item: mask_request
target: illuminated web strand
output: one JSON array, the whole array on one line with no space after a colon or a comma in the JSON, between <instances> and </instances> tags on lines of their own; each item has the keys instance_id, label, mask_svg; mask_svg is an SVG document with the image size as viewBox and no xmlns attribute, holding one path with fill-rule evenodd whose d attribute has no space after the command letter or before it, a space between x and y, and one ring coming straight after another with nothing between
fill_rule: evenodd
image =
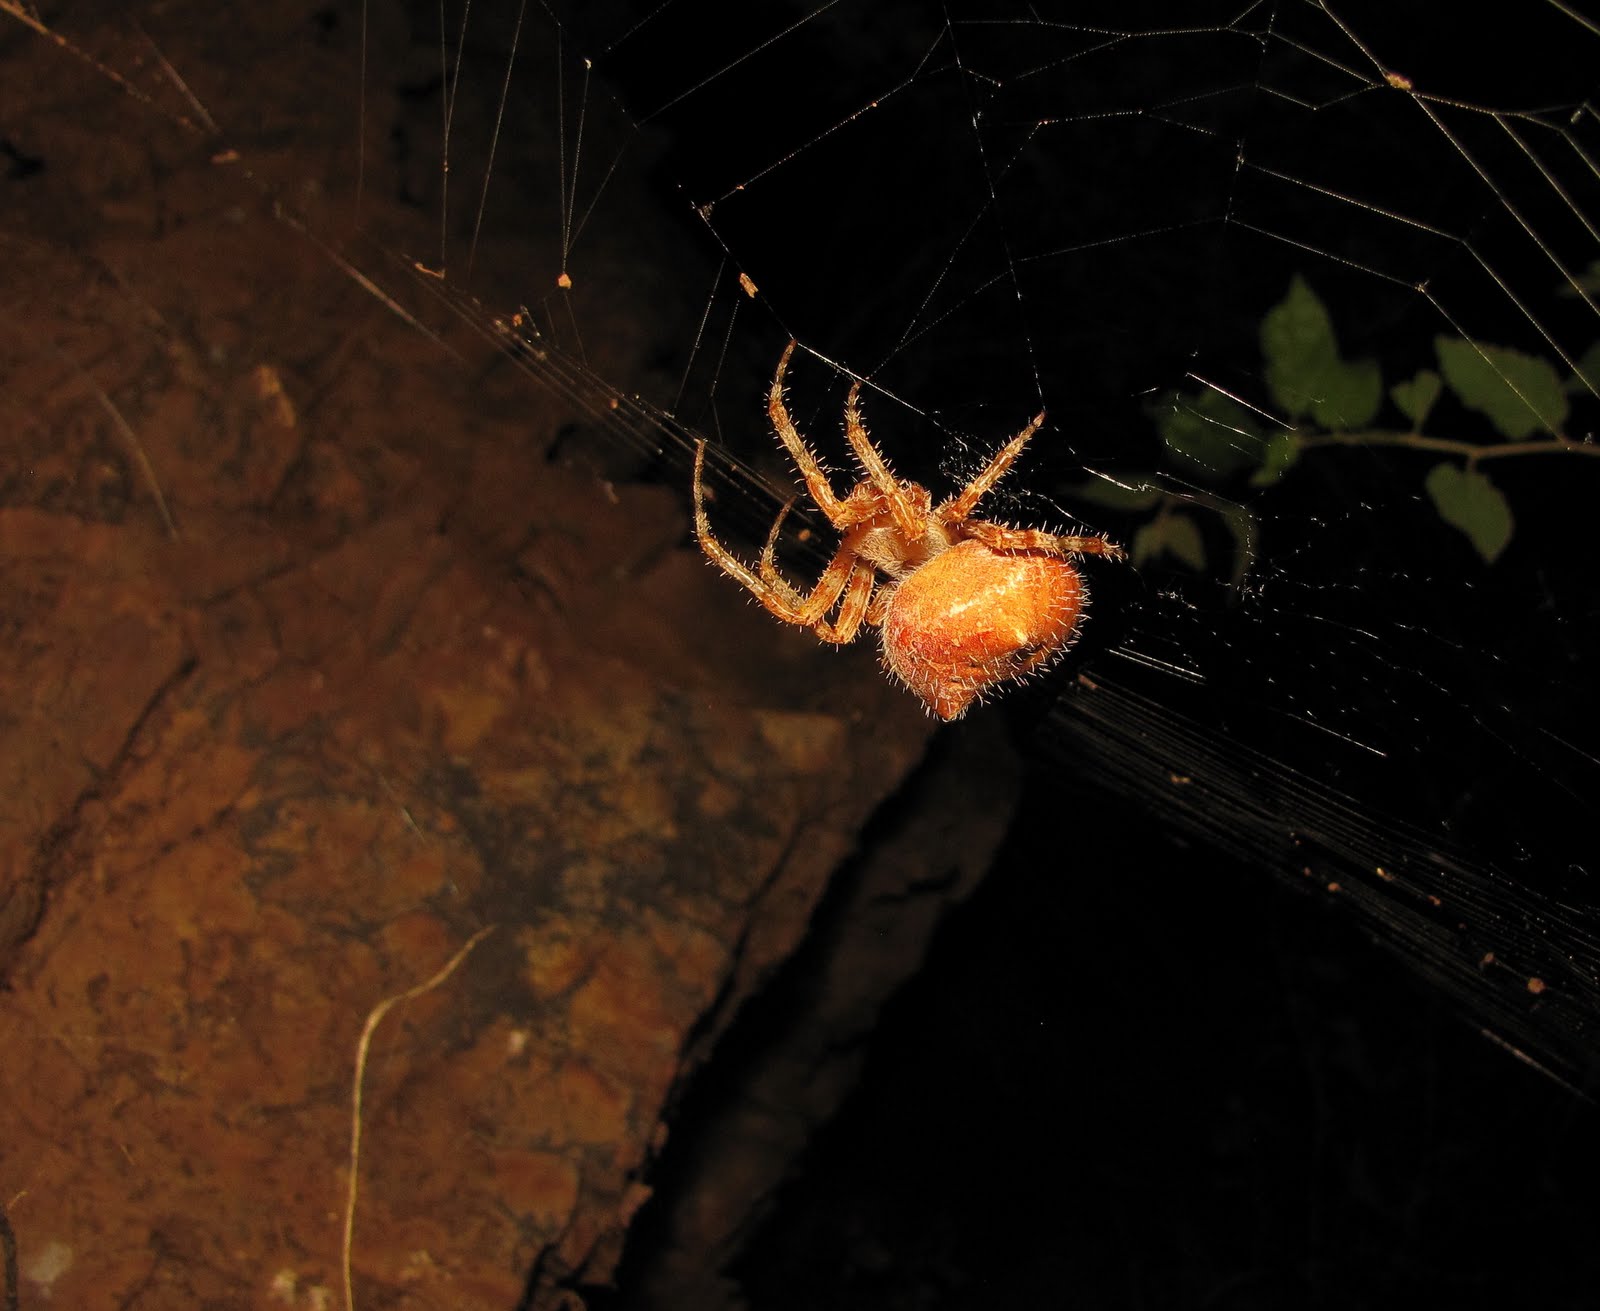
<instances>
[{"instance_id":1,"label":"illuminated web strand","mask_svg":"<svg viewBox=\"0 0 1600 1311\"><path fill-rule=\"evenodd\" d=\"M936 41L922 56L916 68L900 82L874 95L848 115L729 188L715 198L696 207L702 218L708 220L714 208L750 187L768 175L792 162L871 113L876 111L915 84L922 76L927 63L940 42Z\"/></svg>"},{"instance_id":2,"label":"illuminated web strand","mask_svg":"<svg viewBox=\"0 0 1600 1311\"><path fill-rule=\"evenodd\" d=\"M445 0L439 0L439 35L441 70L442 137L441 144L440 253L440 270L446 269L448 258L450 151L451 135L458 95L462 56L464 51L472 0L464 0L459 29L456 36L456 55L454 69L450 67Z\"/></svg>"},{"instance_id":3,"label":"illuminated web strand","mask_svg":"<svg viewBox=\"0 0 1600 1311\"><path fill-rule=\"evenodd\" d=\"M508 52L504 78L491 132L488 156L483 173L483 178L468 255L467 271L469 278L475 264L476 256L492 173L509 92L511 78L520 41L527 0L521 0Z\"/></svg>"},{"instance_id":4,"label":"illuminated web strand","mask_svg":"<svg viewBox=\"0 0 1600 1311\"><path fill-rule=\"evenodd\" d=\"M822 4L706 77L639 118L638 122L642 125L651 121L757 55L781 41L842 1L840 0L825 0Z\"/></svg>"}]
</instances>

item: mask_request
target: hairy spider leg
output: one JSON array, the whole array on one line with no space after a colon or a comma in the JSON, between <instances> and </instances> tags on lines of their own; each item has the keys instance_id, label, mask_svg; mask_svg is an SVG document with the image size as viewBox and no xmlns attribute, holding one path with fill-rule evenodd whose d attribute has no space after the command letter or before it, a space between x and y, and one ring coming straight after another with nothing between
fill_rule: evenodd
<instances>
[{"instance_id":1,"label":"hairy spider leg","mask_svg":"<svg viewBox=\"0 0 1600 1311\"><path fill-rule=\"evenodd\" d=\"M887 614L889 605L893 598L895 590L895 586L887 586L879 589L872 597L870 605L865 618L865 623L870 627L881 627Z\"/></svg>"},{"instance_id":2,"label":"hairy spider leg","mask_svg":"<svg viewBox=\"0 0 1600 1311\"><path fill-rule=\"evenodd\" d=\"M904 492L903 485L895 476L882 455L872 443L862 423L859 406L861 382L857 379L849 390L846 405L846 435L863 469L886 503L896 529L908 543L919 541L927 532L925 520Z\"/></svg>"},{"instance_id":3,"label":"hairy spider leg","mask_svg":"<svg viewBox=\"0 0 1600 1311\"><path fill-rule=\"evenodd\" d=\"M783 399L783 379L797 342L791 340L784 352L775 375L769 398L769 417L778 435L800 472L813 501L834 527L843 532L871 518L883 510L876 497L857 500L837 496L820 462L799 433L786 409Z\"/></svg>"},{"instance_id":4,"label":"hairy spider leg","mask_svg":"<svg viewBox=\"0 0 1600 1311\"><path fill-rule=\"evenodd\" d=\"M961 529L965 535L996 551L1036 551L1056 556L1079 555L1097 555L1116 561L1126 557L1123 548L1107 539L1097 536L1059 535L1036 529L1016 529L987 521L969 520Z\"/></svg>"},{"instance_id":5,"label":"hairy spider leg","mask_svg":"<svg viewBox=\"0 0 1600 1311\"><path fill-rule=\"evenodd\" d=\"M887 598L883 596L884 606L878 606L879 598L872 593L876 574L868 567L859 565L845 587L837 616L833 623L821 618L810 624L819 639L838 644L847 644L853 640L863 621L872 624L868 603L881 611L886 607ZM799 611L805 602L796 588L778 572L773 558L782 527L796 500L792 496L780 512L769 533L758 566L760 578Z\"/></svg>"},{"instance_id":6,"label":"hairy spider leg","mask_svg":"<svg viewBox=\"0 0 1600 1311\"><path fill-rule=\"evenodd\" d=\"M840 645L848 644L853 641L864 620L868 619L875 603L874 588L876 580L873 570L867 566L857 564L844 591L835 620L831 622L821 618L810 626L821 640Z\"/></svg>"},{"instance_id":7,"label":"hairy spider leg","mask_svg":"<svg viewBox=\"0 0 1600 1311\"><path fill-rule=\"evenodd\" d=\"M1042 648L1033 652L1009 677L1019 681L1040 668L1051 664L1064 656L1076 638L1076 630L1064 645L1052 648ZM1089 596L1086 586L1080 594L1080 615L1087 610Z\"/></svg>"},{"instance_id":8,"label":"hairy spider leg","mask_svg":"<svg viewBox=\"0 0 1600 1311\"><path fill-rule=\"evenodd\" d=\"M770 530L762 551L758 564L759 575L764 582L775 589L783 589L798 599L798 591L777 571L774 560L775 550L783 526L798 497L791 496L781 509Z\"/></svg>"},{"instance_id":9,"label":"hairy spider leg","mask_svg":"<svg viewBox=\"0 0 1600 1311\"><path fill-rule=\"evenodd\" d=\"M873 579L870 569L858 568L854 556L843 548L833 557L809 595L801 593L779 577L776 586L749 568L714 538L705 509L703 478L706 444L703 438L696 443L694 474L695 523L697 540L705 553L727 574L743 585L775 617L796 625L814 628L827 641L850 641L834 635L845 628L848 620L850 638L860 626L860 614L866 611ZM825 624L824 617L843 596L846 600L836 624ZM855 575L864 573L864 588ZM769 535L769 547L775 540L775 535Z\"/></svg>"},{"instance_id":10,"label":"hairy spider leg","mask_svg":"<svg viewBox=\"0 0 1600 1311\"><path fill-rule=\"evenodd\" d=\"M958 493L938 507L937 514L942 522L955 523L969 518L983 496L998 483L1045 421L1045 412L1040 412L1021 433L1012 439L990 460L989 464Z\"/></svg>"}]
</instances>

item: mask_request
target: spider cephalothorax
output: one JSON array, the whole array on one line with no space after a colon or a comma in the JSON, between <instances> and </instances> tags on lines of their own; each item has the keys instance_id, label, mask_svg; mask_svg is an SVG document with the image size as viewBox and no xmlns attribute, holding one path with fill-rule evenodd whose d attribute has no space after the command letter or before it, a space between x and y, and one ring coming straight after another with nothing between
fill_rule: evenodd
<instances>
[{"instance_id":1,"label":"spider cephalothorax","mask_svg":"<svg viewBox=\"0 0 1600 1311\"><path fill-rule=\"evenodd\" d=\"M731 554L712 534L704 503L704 441L697 444L694 472L695 523L698 541L709 559L750 591L768 611L786 622L809 628L825 642L852 642L863 624L881 627L884 664L941 719L954 719L997 684L1036 672L1070 645L1087 602L1087 588L1068 557L1091 554L1121 560L1123 549L1100 536L1060 536L1042 530L1013 528L972 517L980 500L1003 476L1044 421L1042 412L955 495L936 506L927 488L895 477L861 425L858 381L849 392L845 412L846 434L866 476L843 498L838 498L823 468L796 429L783 403L783 379L796 343L791 342L781 358L770 392L769 413L776 432L798 467L813 502L844 538L814 587L803 593L778 573L773 556L786 509L775 522L755 570Z\"/></svg>"}]
</instances>

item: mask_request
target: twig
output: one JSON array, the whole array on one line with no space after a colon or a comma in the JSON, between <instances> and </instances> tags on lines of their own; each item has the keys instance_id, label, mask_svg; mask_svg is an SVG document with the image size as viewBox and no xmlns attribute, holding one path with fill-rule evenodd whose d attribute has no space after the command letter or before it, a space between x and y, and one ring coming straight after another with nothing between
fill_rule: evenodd
<instances>
[{"instance_id":1,"label":"twig","mask_svg":"<svg viewBox=\"0 0 1600 1311\"><path fill-rule=\"evenodd\" d=\"M1302 450L1330 446L1384 446L1436 451L1461 457L1470 465L1488 459L1545 454L1559 454L1600 456L1600 444L1556 434L1546 438L1492 444L1380 430L1361 432L1317 434L1296 438Z\"/></svg>"},{"instance_id":2,"label":"twig","mask_svg":"<svg viewBox=\"0 0 1600 1311\"><path fill-rule=\"evenodd\" d=\"M86 63L100 74L113 82L141 103L154 105L152 98L123 75L47 26L31 8L25 7L17 0L0 0L0 13L9 15L42 37L52 42L60 49ZM192 129L193 125L180 116L177 121Z\"/></svg>"},{"instance_id":3,"label":"twig","mask_svg":"<svg viewBox=\"0 0 1600 1311\"><path fill-rule=\"evenodd\" d=\"M180 536L156 477L154 469L137 435L119 410L92 376L80 368L80 372L97 399L125 440L149 487L169 538L173 541L180 541Z\"/></svg>"},{"instance_id":4,"label":"twig","mask_svg":"<svg viewBox=\"0 0 1600 1311\"><path fill-rule=\"evenodd\" d=\"M219 129L214 119L186 82L138 21L133 19L133 26L148 44L163 70L196 112L205 128L213 135L219 134Z\"/></svg>"},{"instance_id":5,"label":"twig","mask_svg":"<svg viewBox=\"0 0 1600 1311\"><path fill-rule=\"evenodd\" d=\"M442 985L474 949L497 926L489 925L479 930L428 980L382 1001L369 1012L357 1045L352 1093L352 1112L347 1195L341 1255L345 1311L355 1311L351 1274L354 1219L357 1202L364 1076L371 1040L378 1025L393 1007L420 996Z\"/></svg>"}]
</instances>

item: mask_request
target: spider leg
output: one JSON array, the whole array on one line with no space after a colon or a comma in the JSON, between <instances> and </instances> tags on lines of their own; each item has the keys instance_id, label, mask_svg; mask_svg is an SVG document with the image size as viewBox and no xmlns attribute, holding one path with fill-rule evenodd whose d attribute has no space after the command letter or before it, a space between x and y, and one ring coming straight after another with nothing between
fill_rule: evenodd
<instances>
[{"instance_id":1,"label":"spider leg","mask_svg":"<svg viewBox=\"0 0 1600 1311\"><path fill-rule=\"evenodd\" d=\"M843 530L855 525L860 516L845 507L844 501L837 496L819 461L796 429L783 401L783 383L786 370L796 345L791 339L780 360L769 396L769 417L780 439L790 454L803 478L813 501L834 526Z\"/></svg>"},{"instance_id":2,"label":"spider leg","mask_svg":"<svg viewBox=\"0 0 1600 1311\"><path fill-rule=\"evenodd\" d=\"M944 523L955 523L970 517L981 499L1002 478L1043 423L1046 416L1041 411L1024 430L1011 440L990 460L989 464L958 493L939 507L936 513Z\"/></svg>"},{"instance_id":3,"label":"spider leg","mask_svg":"<svg viewBox=\"0 0 1600 1311\"><path fill-rule=\"evenodd\" d=\"M857 570L856 557L842 546L830 562L809 594L802 594L785 582L770 565L770 548L775 540L776 530L770 536L764 558L773 575L771 581L752 570L723 546L713 535L704 505L703 474L706 442L697 441L694 471L695 529L698 542L706 556L726 574L740 583L774 616L786 622L807 627L817 624L839 601ZM872 581L871 570L865 570L868 584Z\"/></svg>"},{"instance_id":4,"label":"spider leg","mask_svg":"<svg viewBox=\"0 0 1600 1311\"><path fill-rule=\"evenodd\" d=\"M857 572L865 572L869 584L872 579L872 571L864 566L858 571L857 560L853 553L841 547L825 569L809 594L798 594L789 607L792 615L790 622L807 626L815 625L834 608Z\"/></svg>"},{"instance_id":5,"label":"spider leg","mask_svg":"<svg viewBox=\"0 0 1600 1311\"><path fill-rule=\"evenodd\" d=\"M721 544L713 534L705 508L703 479L706 442L702 438L696 444L693 480L694 516L696 538L704 554L728 575L740 583L780 618L788 618L781 604L775 607L774 602L785 600Z\"/></svg>"},{"instance_id":6,"label":"spider leg","mask_svg":"<svg viewBox=\"0 0 1600 1311\"><path fill-rule=\"evenodd\" d=\"M890 587L878 590L871 599L871 603L865 618L865 622L868 626L875 627L881 626L887 614L889 604L894 594L894 589Z\"/></svg>"},{"instance_id":7,"label":"spider leg","mask_svg":"<svg viewBox=\"0 0 1600 1311\"><path fill-rule=\"evenodd\" d=\"M1101 536L1059 535L1036 529L1015 529L983 520L969 520L960 528L963 534L996 551L1036 551L1056 556L1093 555L1119 561L1125 558L1125 551L1121 546Z\"/></svg>"},{"instance_id":8,"label":"spider leg","mask_svg":"<svg viewBox=\"0 0 1600 1311\"><path fill-rule=\"evenodd\" d=\"M840 645L853 641L863 622L870 614L875 578L873 571L867 566L857 566L851 576L842 595L837 616L833 622L820 618L813 626L813 630L821 640Z\"/></svg>"},{"instance_id":9,"label":"spider leg","mask_svg":"<svg viewBox=\"0 0 1600 1311\"><path fill-rule=\"evenodd\" d=\"M1069 642L1061 646L1043 648L1035 651L1024 660L1009 676L1013 679L1020 680L1036 670L1051 663L1063 655L1072 642L1069 638Z\"/></svg>"},{"instance_id":10,"label":"spider leg","mask_svg":"<svg viewBox=\"0 0 1600 1311\"><path fill-rule=\"evenodd\" d=\"M758 569L759 575L764 582L775 589L780 589L797 596L791 584L778 573L774 563L775 548L783 525L792 509L796 499L792 496L785 504L773 524L760 557Z\"/></svg>"},{"instance_id":11,"label":"spider leg","mask_svg":"<svg viewBox=\"0 0 1600 1311\"><path fill-rule=\"evenodd\" d=\"M783 524L796 501L791 497L780 512L768 534L758 565L759 578L789 605L794 616L792 623L815 623L817 634L825 640L843 644L852 640L860 621L849 624L846 636L829 636L835 629L823 619L843 593L844 601L837 624L842 629L860 578L867 586L860 605L863 610L870 595L874 573L869 567L849 572L842 568L847 554L842 548L829 564L809 595L802 594L778 572L773 558ZM834 588L831 576L841 580ZM814 621L805 616L815 616ZM853 552L849 558L854 562Z\"/></svg>"},{"instance_id":12,"label":"spider leg","mask_svg":"<svg viewBox=\"0 0 1600 1311\"><path fill-rule=\"evenodd\" d=\"M846 404L846 435L863 469L886 503L897 529L907 541L914 542L921 539L927 528L882 455L872 443L862 423L859 406L861 382L857 379L850 389Z\"/></svg>"}]
</instances>

